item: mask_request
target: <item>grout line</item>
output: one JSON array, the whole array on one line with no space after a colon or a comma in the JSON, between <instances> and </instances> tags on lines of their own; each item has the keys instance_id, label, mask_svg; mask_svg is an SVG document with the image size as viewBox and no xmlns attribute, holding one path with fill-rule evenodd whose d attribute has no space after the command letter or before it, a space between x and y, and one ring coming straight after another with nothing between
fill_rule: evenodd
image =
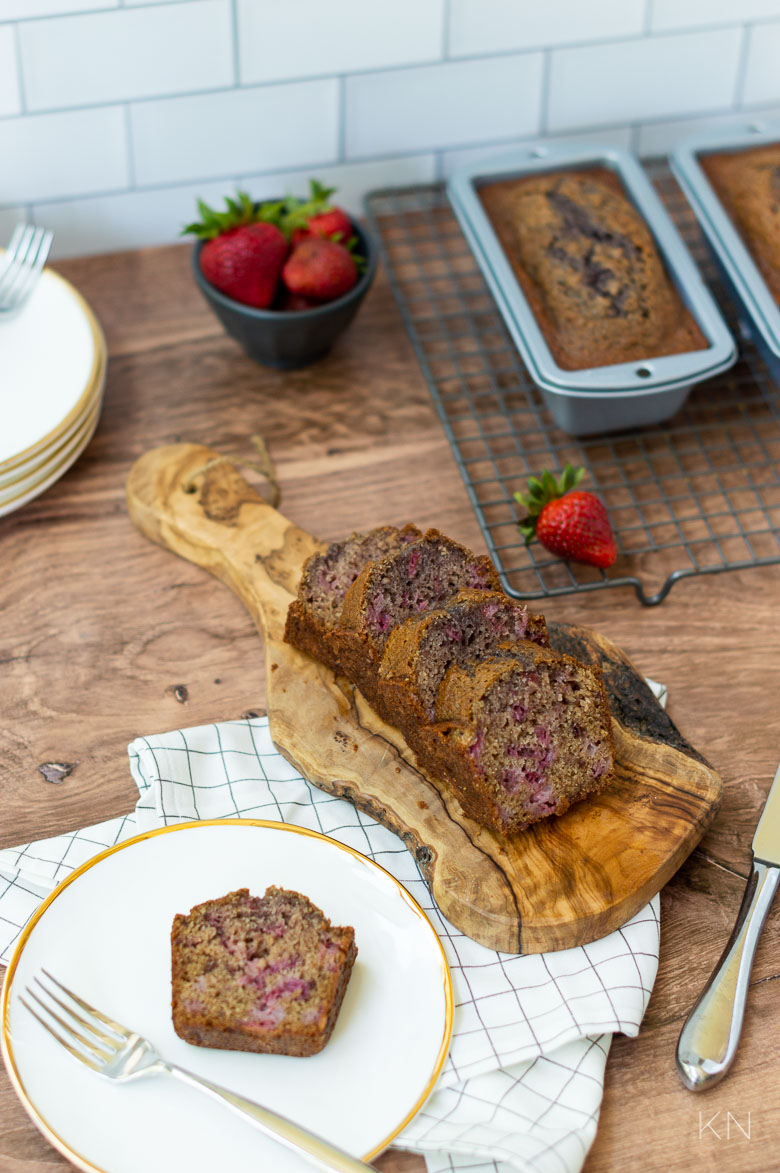
<instances>
[{"instance_id":1,"label":"grout line","mask_svg":"<svg viewBox=\"0 0 780 1173\"><path fill-rule=\"evenodd\" d=\"M500 148L512 145L533 142L539 135L531 135L521 138L514 136L488 140L473 140L441 149L437 152L435 148L424 148L382 153L343 160L342 164L336 159L304 162L286 167L275 167L265 170L247 170L236 168L217 174L206 174L156 182L137 183L133 190L138 193L182 189L209 183L231 183L264 178L280 174L311 172L316 167L328 168L390 162L396 159L433 156L435 164L442 163L445 151ZM48 196L30 201L31 206L53 203L70 203L82 200L116 196L128 193L126 188L111 188L61 196ZM625 129L625 123L617 123L610 126L594 128L599 132L608 133ZM0 204L0 208L18 206L18 200ZM553 138L566 138L566 132L554 134Z\"/></svg>"},{"instance_id":2,"label":"grout line","mask_svg":"<svg viewBox=\"0 0 780 1173\"><path fill-rule=\"evenodd\" d=\"M740 108L742 104L747 76L747 66L753 33L753 26L748 23L744 27L735 81L734 104L736 108Z\"/></svg>"},{"instance_id":3,"label":"grout line","mask_svg":"<svg viewBox=\"0 0 780 1173\"><path fill-rule=\"evenodd\" d=\"M441 47L442 60L450 60L451 29L451 4L450 0L443 0L442 42Z\"/></svg>"},{"instance_id":4,"label":"grout line","mask_svg":"<svg viewBox=\"0 0 780 1173\"><path fill-rule=\"evenodd\" d=\"M237 0L231 0L232 50L233 48L233 66L235 87L241 86L239 43L239 26L238 19Z\"/></svg>"},{"instance_id":5,"label":"grout line","mask_svg":"<svg viewBox=\"0 0 780 1173\"><path fill-rule=\"evenodd\" d=\"M443 61L438 58L429 58L407 64L377 67L369 71L363 70L346 71L347 76L373 76L388 73L403 73L422 68L441 67L462 62L489 61L507 58L523 58L535 53L553 52L563 49L598 49L605 45L642 43L647 38L640 36L603 37L597 40L562 42L553 46L541 45L457 56ZM214 93L253 90L294 85L335 78L333 74L325 72L263 82L254 82L250 85L208 87L200 90L191 90L108 100L71 106L49 107L34 112L37 114L66 112L120 104L129 100L136 102L165 101ZM689 36L718 29L744 29L744 24L718 25L668 32L661 35L673 37ZM43 18L28 18L24 23L28 24L45 19L52 20L69 19L68 15ZM768 26L780 24L779 20L764 22ZM100 12L116 12L117 9L101 9ZM161 4L148 7L174 6ZM176 2L177 8L186 6ZM89 12L72 15L89 15Z\"/></svg>"},{"instance_id":6,"label":"grout line","mask_svg":"<svg viewBox=\"0 0 780 1173\"><path fill-rule=\"evenodd\" d=\"M342 74L338 79L338 116L337 139L337 157L340 162L346 161L346 77Z\"/></svg>"},{"instance_id":7,"label":"grout line","mask_svg":"<svg viewBox=\"0 0 780 1173\"><path fill-rule=\"evenodd\" d=\"M549 49L544 52L542 60L540 107L539 122L540 134L545 135L549 134L548 127L550 92L550 82L552 67L552 54Z\"/></svg>"},{"instance_id":8,"label":"grout line","mask_svg":"<svg viewBox=\"0 0 780 1173\"><path fill-rule=\"evenodd\" d=\"M136 174L131 115L130 105L126 104L124 108L124 122L126 141L126 155L128 170L128 190L134 190L136 186Z\"/></svg>"},{"instance_id":9,"label":"grout line","mask_svg":"<svg viewBox=\"0 0 780 1173\"><path fill-rule=\"evenodd\" d=\"M20 104L20 111L17 117L27 114L27 106L24 79L23 61L21 47L21 36L19 23L12 24L12 34L14 41L14 49L17 68L17 86Z\"/></svg>"},{"instance_id":10,"label":"grout line","mask_svg":"<svg viewBox=\"0 0 780 1173\"><path fill-rule=\"evenodd\" d=\"M644 19L644 25L643 30L646 35L652 34L652 29L653 7L654 0L646 0Z\"/></svg>"}]
</instances>

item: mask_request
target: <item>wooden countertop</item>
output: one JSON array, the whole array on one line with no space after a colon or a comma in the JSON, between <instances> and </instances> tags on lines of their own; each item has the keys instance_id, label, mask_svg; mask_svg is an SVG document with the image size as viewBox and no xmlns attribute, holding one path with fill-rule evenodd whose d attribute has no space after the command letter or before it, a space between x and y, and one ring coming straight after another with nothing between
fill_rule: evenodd
<instances>
[{"instance_id":1,"label":"wooden countertop","mask_svg":"<svg viewBox=\"0 0 780 1173\"><path fill-rule=\"evenodd\" d=\"M127 766L126 745L136 735L263 711L263 659L253 624L235 597L210 575L152 545L133 528L124 509L124 481L132 462L150 446L181 440L199 442L237 456L251 457L249 435L262 432L278 465L285 515L316 535L333 538L384 522L434 525L481 551L480 531L385 279L380 275L356 322L329 357L307 370L282 375L254 364L227 338L199 295L189 272L189 248L179 246L64 262L56 266L90 301L105 329L111 353L105 406L96 437L72 470L42 497L0 521L0 848L126 812L137 797ZM780 986L780 907L770 915L755 962L744 1035L732 1075L699 1098L682 1089L673 1064L677 1034L732 929L747 874L753 830L780 755L780 565L681 582L659 608L642 608L629 587L554 599L543 608L549 617L597 627L624 649L644 672L669 685L669 712L687 737L723 775L723 807L710 833L662 894L662 945L658 978L638 1040L614 1039L599 1131L586 1165L588 1173L625 1170L640 1161L646 1170L706 1169L761 1173L776 1166L780 1128ZM0 1075L0 1168L5 1173L30 1173L69 1167L30 1124L2 1071ZM386 1173L425 1173L422 1158L392 1150L375 1162ZM79 763L60 786L45 781L37 766L54 760Z\"/></svg>"}]
</instances>

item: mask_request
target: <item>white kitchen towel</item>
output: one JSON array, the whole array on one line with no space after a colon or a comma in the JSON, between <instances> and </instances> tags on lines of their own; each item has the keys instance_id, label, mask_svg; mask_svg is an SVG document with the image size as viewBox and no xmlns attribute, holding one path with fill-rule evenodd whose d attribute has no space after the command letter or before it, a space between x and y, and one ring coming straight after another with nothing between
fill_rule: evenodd
<instances>
[{"instance_id":1,"label":"white kitchen towel","mask_svg":"<svg viewBox=\"0 0 780 1173\"><path fill-rule=\"evenodd\" d=\"M521 956L495 953L471 941L445 920L433 902L414 858L395 835L347 802L310 786L272 745L266 717L210 725L137 739L129 747L131 771L140 791L135 813L74 832L0 851L0 960L9 961L18 934L43 898L76 867L103 849L146 830L183 821L232 817L274 819L321 831L374 859L404 883L429 916L443 942L452 975L455 1000L455 1023L450 1053L434 1093L394 1144L425 1154L430 1173L461 1170L473 1173L509 1173L513 1170L572 1173L580 1169L595 1135L603 1087L603 1073L612 1033L637 1034L656 975L659 940L659 905L657 897L621 929L590 945L548 954Z\"/></svg>"}]
</instances>

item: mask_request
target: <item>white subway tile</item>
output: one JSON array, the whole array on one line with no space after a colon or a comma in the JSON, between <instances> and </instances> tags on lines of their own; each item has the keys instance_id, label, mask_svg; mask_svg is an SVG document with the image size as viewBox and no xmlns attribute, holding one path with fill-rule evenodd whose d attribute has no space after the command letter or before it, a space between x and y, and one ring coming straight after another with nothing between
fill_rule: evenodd
<instances>
[{"instance_id":1,"label":"white subway tile","mask_svg":"<svg viewBox=\"0 0 780 1173\"><path fill-rule=\"evenodd\" d=\"M319 164L333 162L338 155L338 83L334 78L146 102L131 106L131 129L137 184L165 183L302 166L309 160Z\"/></svg>"},{"instance_id":2,"label":"white subway tile","mask_svg":"<svg viewBox=\"0 0 780 1173\"><path fill-rule=\"evenodd\" d=\"M710 115L692 119L677 119L648 124L639 128L637 148L639 154L648 157L662 155L669 153L686 138L735 126L747 126L756 120L748 112L739 111L718 115ZM761 110L761 119L780 118L780 107L773 110Z\"/></svg>"},{"instance_id":3,"label":"white subway tile","mask_svg":"<svg viewBox=\"0 0 780 1173\"><path fill-rule=\"evenodd\" d=\"M453 57L511 50L624 37L642 32L645 0L542 0L536 3L520 3L516 0L451 0L449 52Z\"/></svg>"},{"instance_id":4,"label":"white subway tile","mask_svg":"<svg viewBox=\"0 0 780 1173\"><path fill-rule=\"evenodd\" d=\"M34 21L20 25L23 76L28 107L37 110L121 100L227 86L233 82L232 29L229 0L193 0L189 3Z\"/></svg>"},{"instance_id":5,"label":"white subway tile","mask_svg":"<svg viewBox=\"0 0 780 1173\"><path fill-rule=\"evenodd\" d=\"M780 100L780 23L774 24L756 25L749 32L749 45L742 99L744 104L765 103Z\"/></svg>"},{"instance_id":6,"label":"white subway tile","mask_svg":"<svg viewBox=\"0 0 780 1173\"><path fill-rule=\"evenodd\" d=\"M123 111L119 106L89 110L28 116L0 121L0 157L2 164L0 175L0 204L52 199L87 193L95 193L124 188L128 185L127 150Z\"/></svg>"},{"instance_id":7,"label":"white subway tile","mask_svg":"<svg viewBox=\"0 0 780 1173\"><path fill-rule=\"evenodd\" d=\"M585 132L573 133L562 136L546 136L544 140L537 138L528 138L494 143L488 146L462 148L441 152L441 170L443 177L449 177L454 171L472 164L497 158L511 153L514 149L527 148L531 145L544 141L560 146L570 143L577 146L588 145L631 149L632 129L627 126Z\"/></svg>"},{"instance_id":8,"label":"white subway tile","mask_svg":"<svg viewBox=\"0 0 780 1173\"><path fill-rule=\"evenodd\" d=\"M53 253L55 259L77 255L83 255L180 242L182 227L197 218L196 199L201 198L222 208L224 195L233 191L233 182L220 182L210 184L190 185L82 199L35 204L35 222L55 230Z\"/></svg>"},{"instance_id":9,"label":"white subway tile","mask_svg":"<svg viewBox=\"0 0 780 1173\"><path fill-rule=\"evenodd\" d=\"M13 27L0 27L0 116L17 114L21 110L19 85Z\"/></svg>"},{"instance_id":10,"label":"white subway tile","mask_svg":"<svg viewBox=\"0 0 780 1173\"><path fill-rule=\"evenodd\" d=\"M324 167L306 168L260 176L241 176L241 185L256 199L269 199L289 193L300 196L307 195L309 178L318 178L323 184L337 189L332 200L353 216L363 216L362 199L368 191L383 187L430 183L435 179L435 155L429 153Z\"/></svg>"},{"instance_id":11,"label":"white subway tile","mask_svg":"<svg viewBox=\"0 0 780 1173\"><path fill-rule=\"evenodd\" d=\"M696 113L729 106L733 104L742 29L725 29L705 32L653 37L589 47L552 50L548 121L549 129L560 130L611 123L617 118L634 121Z\"/></svg>"},{"instance_id":12,"label":"white subway tile","mask_svg":"<svg viewBox=\"0 0 780 1173\"><path fill-rule=\"evenodd\" d=\"M346 79L346 149L348 157L440 148L535 133L539 126L541 102L542 54L532 53L353 76Z\"/></svg>"},{"instance_id":13,"label":"white subway tile","mask_svg":"<svg viewBox=\"0 0 780 1173\"><path fill-rule=\"evenodd\" d=\"M113 9L119 6L119 0L0 0L0 21L72 13L85 10Z\"/></svg>"},{"instance_id":14,"label":"white subway tile","mask_svg":"<svg viewBox=\"0 0 780 1173\"><path fill-rule=\"evenodd\" d=\"M392 4L366 4L364 0L304 0L285 3L259 3L255 0L237 0L241 81L248 83L368 70L375 68L439 60L442 54L444 0L393 0Z\"/></svg>"},{"instance_id":15,"label":"white subway tile","mask_svg":"<svg viewBox=\"0 0 780 1173\"><path fill-rule=\"evenodd\" d=\"M653 0L651 7L651 27L653 31L662 31L700 26L712 26L718 24L741 24L745 22L780 16L780 0L725 0Z\"/></svg>"}]
</instances>

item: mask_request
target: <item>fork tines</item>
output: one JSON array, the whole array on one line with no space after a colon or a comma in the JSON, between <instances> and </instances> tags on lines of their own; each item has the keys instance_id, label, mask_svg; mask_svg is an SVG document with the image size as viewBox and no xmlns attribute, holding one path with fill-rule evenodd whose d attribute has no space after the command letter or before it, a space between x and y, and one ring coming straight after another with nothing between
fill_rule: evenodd
<instances>
[{"instance_id":1,"label":"fork tines","mask_svg":"<svg viewBox=\"0 0 780 1173\"><path fill-rule=\"evenodd\" d=\"M0 263L0 314L9 313L18 308L31 292L34 285L47 260L54 234L49 230L22 223L18 223Z\"/></svg>"},{"instance_id":2,"label":"fork tines","mask_svg":"<svg viewBox=\"0 0 780 1173\"><path fill-rule=\"evenodd\" d=\"M32 979L44 996L43 999L30 985L24 989L27 994L48 1017L43 1017L20 994L20 1000L25 1007L52 1036L75 1057L94 1069L99 1070L110 1061L127 1040L128 1034L120 1025L88 1004L61 983L46 970L42 969L46 982L37 976ZM56 987L69 1001L63 1000L50 986ZM63 1017L52 1007L52 1003L61 1009L68 1018ZM49 1019L58 1024L65 1036L56 1029Z\"/></svg>"}]
</instances>

